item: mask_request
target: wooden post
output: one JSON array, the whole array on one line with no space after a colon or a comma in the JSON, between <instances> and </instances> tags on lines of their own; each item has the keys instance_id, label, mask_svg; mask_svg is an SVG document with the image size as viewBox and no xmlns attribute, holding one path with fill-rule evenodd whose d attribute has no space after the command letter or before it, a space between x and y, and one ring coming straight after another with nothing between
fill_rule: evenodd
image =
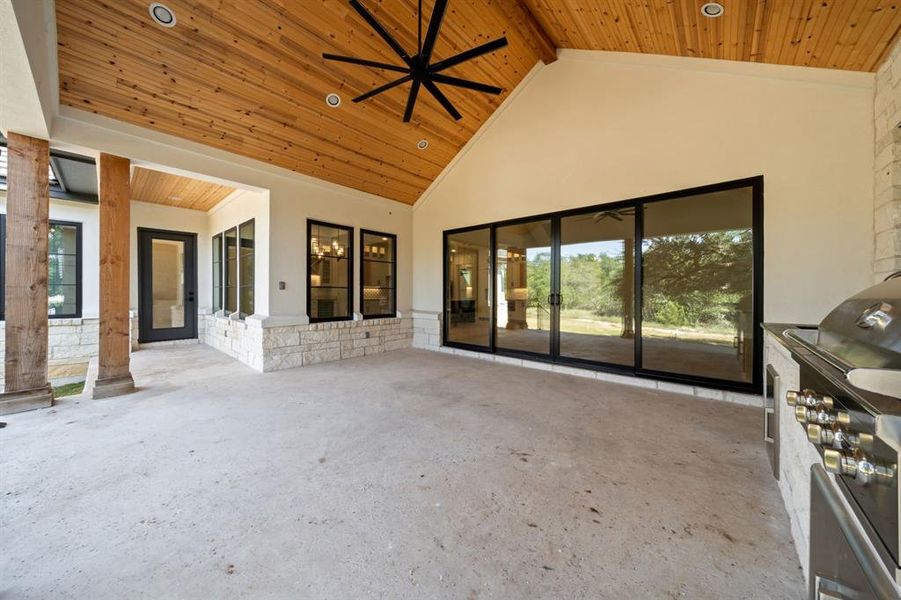
<instances>
[{"instance_id":1,"label":"wooden post","mask_svg":"<svg viewBox=\"0 0 901 600\"><path fill-rule=\"evenodd\" d=\"M130 369L129 280L130 191L130 163L128 159L101 153L99 162L100 251L99 346L98 373L93 392L93 398L104 398L128 393L134 390L134 384Z\"/></svg>"},{"instance_id":2,"label":"wooden post","mask_svg":"<svg viewBox=\"0 0 901 600\"><path fill-rule=\"evenodd\" d=\"M8 138L6 252L5 261L5 391L0 398L0 414L8 414L52 405L53 397L48 378L48 313L49 145L48 141L9 132Z\"/></svg>"}]
</instances>

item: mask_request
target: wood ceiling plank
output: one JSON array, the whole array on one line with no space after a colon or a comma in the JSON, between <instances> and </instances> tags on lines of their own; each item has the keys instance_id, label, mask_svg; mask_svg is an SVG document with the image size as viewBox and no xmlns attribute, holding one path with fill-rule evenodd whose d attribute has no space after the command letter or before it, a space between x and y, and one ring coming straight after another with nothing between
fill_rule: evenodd
<instances>
[{"instance_id":1,"label":"wood ceiling plank","mask_svg":"<svg viewBox=\"0 0 901 600\"><path fill-rule=\"evenodd\" d=\"M329 52L400 64L399 58L344 0L168 0L179 20L173 29L159 28L149 19L146 0L56 0L62 102L406 203L413 203L540 59L553 60L556 47L664 54L874 71L901 30L901 12L892 0L729 0L723 17L708 20L699 14L700 0L452 0L435 49L438 60L506 34L510 46L453 68L452 75L503 87L499 97L440 85L449 99L465 116L455 123L429 94L423 94L410 123L399 122L406 103L408 84L356 105L349 99L394 79L398 73L326 61L320 55ZM361 0L412 55L417 44L418 0ZM325 107L324 96L335 90L347 100L337 111ZM431 143L427 152L416 151L416 143L424 137ZM423 0L425 26L435 0Z\"/></svg>"},{"instance_id":2,"label":"wood ceiling plank","mask_svg":"<svg viewBox=\"0 0 901 600\"><path fill-rule=\"evenodd\" d=\"M901 9L895 2L887 1L883 4L885 10L892 10L892 25L881 39L875 41L872 48L863 63L864 70L875 71L882 63L886 56L893 49L893 40L897 39L901 30Z\"/></svg>"},{"instance_id":3,"label":"wood ceiling plank","mask_svg":"<svg viewBox=\"0 0 901 600\"><path fill-rule=\"evenodd\" d=\"M857 70L868 70L872 68L870 57L874 52L874 48L878 48L878 40L887 38L896 33L899 25L897 17L899 11L894 1L890 2L882 1L876 7L866 7L864 23L858 25L859 37L847 55L842 58L842 62L850 65ZM883 11L889 12L889 18L884 15Z\"/></svg>"},{"instance_id":4,"label":"wood ceiling plank","mask_svg":"<svg viewBox=\"0 0 901 600\"><path fill-rule=\"evenodd\" d=\"M141 53L132 56L128 62L131 66L131 70L135 71L140 75L142 80L146 77L153 77L152 71L142 71L140 66L143 59ZM229 95L229 81L220 81L223 91L216 95L221 99ZM264 103L274 103L279 100L279 96L258 97L257 101ZM251 91L261 90L265 88L262 84L247 89ZM363 141L369 143L378 141L378 138L368 138ZM205 75L204 77L208 80L216 75ZM236 106L247 106L247 104L241 103ZM350 137L353 137L354 131L349 132ZM387 158L397 159L397 156L390 156ZM72 37L75 38L80 34L74 33ZM292 106L287 106L285 110L290 110ZM210 103L209 106L215 106L217 103ZM321 110L325 110L323 102ZM299 116L303 115L303 111L300 111ZM411 140L409 145L416 143ZM313 115L314 119L316 115L314 111ZM81 53L87 55L90 53ZM364 132L366 129L361 128Z\"/></svg>"},{"instance_id":5,"label":"wood ceiling plank","mask_svg":"<svg viewBox=\"0 0 901 600\"><path fill-rule=\"evenodd\" d=\"M126 0L112 4L101 0L61 0L57 3L61 53L61 101L160 129L303 172L407 202L414 201L504 99L444 87L449 98L468 118L454 124L429 97L417 105L416 116L421 122L404 126L398 122L405 98L387 95L367 105L349 105L332 114L325 106L324 94L338 87L354 95L386 79L383 74L355 67L339 67L321 60L323 50L354 55L361 41L366 56L395 60L385 46L342 1L322 2L322 9L310 11L308 2L260 0L250 11L247 2L170 0L180 25L169 31L151 25L142 2ZM436 51L451 55L505 30L516 52L484 57L459 67L456 74L513 89L538 58L518 24L509 25L498 7L488 12L473 0L460 3L455 20L447 19ZM372 11L401 39L409 42L415 30L415 13L409 0L386 0ZM430 151L423 153L414 148L421 137L430 138ZM99 70L115 74L102 79L87 71ZM99 100L109 84L120 90ZM84 55L96 57L96 62L79 60ZM409 23L392 22L409 16Z\"/></svg>"},{"instance_id":6,"label":"wood ceiling plank","mask_svg":"<svg viewBox=\"0 0 901 600\"><path fill-rule=\"evenodd\" d=\"M235 191L236 188L139 167L135 167L132 172L131 185L131 200L137 201L198 210L205 212L213 208Z\"/></svg>"},{"instance_id":7,"label":"wood ceiling plank","mask_svg":"<svg viewBox=\"0 0 901 600\"><path fill-rule=\"evenodd\" d=\"M419 176L413 177L413 173L396 169L390 165L383 165L379 159L355 153L353 164L345 166L344 160L330 154L326 151L328 147L311 135L306 135L301 139L289 139L282 137L283 133L290 135L292 130L275 124L267 126L264 122L256 120L256 130L266 134L265 139L273 145L273 151L290 149L296 145L307 155L307 159L321 162L324 168L335 168L342 171L379 168L386 181L390 181L405 189L413 178L420 177L422 184L427 184L428 178ZM152 99L153 93L143 88L141 84L116 79L115 81L105 80L97 81L102 95L106 88L116 88L125 93L138 95L136 99ZM206 104L204 111L206 115L214 117L217 122L227 130L230 117L229 111L216 105ZM82 80L92 81L97 71L96 66L83 54L68 57L73 63L86 62ZM180 105L180 110L189 112L193 101L190 97L180 98L179 93L173 90L168 92L163 102ZM188 126L184 112L180 112L181 126ZM245 134L249 132L245 127L230 130ZM139 69L135 74L142 75Z\"/></svg>"}]
</instances>

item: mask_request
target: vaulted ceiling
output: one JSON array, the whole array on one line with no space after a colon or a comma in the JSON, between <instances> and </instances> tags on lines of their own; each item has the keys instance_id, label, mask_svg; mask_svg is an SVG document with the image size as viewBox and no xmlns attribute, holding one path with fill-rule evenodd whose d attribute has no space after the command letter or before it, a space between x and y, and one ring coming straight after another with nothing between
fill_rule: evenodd
<instances>
[{"instance_id":1,"label":"vaulted ceiling","mask_svg":"<svg viewBox=\"0 0 901 600\"><path fill-rule=\"evenodd\" d=\"M721 0L727 11L718 20L700 17L701 0L451 0L433 57L439 60L506 34L509 47L453 68L448 74L504 87L499 97L445 86L441 88L464 117L455 123L431 96L422 94L411 123L401 123L408 88L404 85L357 105L349 99L398 77L395 73L322 60L322 52L364 57L399 65L401 61L344 0L165 0L178 17L174 28L157 26L149 16L147 0L56 0L62 103L242 155L412 205L538 60L553 61L555 47L641 52L871 71L877 67L901 28L901 13L893 2L882 0ZM361 0L410 52L416 47L418 0ZM328 108L324 96L336 91L344 100L339 108ZM423 0L426 19L435 0ZM421 138L429 141L427 150L416 149Z\"/></svg>"},{"instance_id":2,"label":"vaulted ceiling","mask_svg":"<svg viewBox=\"0 0 901 600\"><path fill-rule=\"evenodd\" d=\"M557 47L685 56L864 71L875 71L901 28L901 4L896 0L718 0L726 9L721 17L713 19L702 16L700 6L708 0L524 0Z\"/></svg>"}]
</instances>

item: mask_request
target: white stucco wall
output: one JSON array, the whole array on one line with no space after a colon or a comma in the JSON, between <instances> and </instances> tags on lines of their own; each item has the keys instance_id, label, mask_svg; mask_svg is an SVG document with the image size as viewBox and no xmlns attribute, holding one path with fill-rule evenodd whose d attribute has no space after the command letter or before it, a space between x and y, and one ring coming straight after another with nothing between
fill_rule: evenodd
<instances>
[{"instance_id":1,"label":"white stucco wall","mask_svg":"<svg viewBox=\"0 0 901 600\"><path fill-rule=\"evenodd\" d=\"M671 57L563 50L557 63L537 68L414 208L414 309L440 312L442 304L442 230L642 196L763 174L765 178L765 320L817 322L840 300L870 284L873 241L873 74Z\"/></svg>"},{"instance_id":2,"label":"white stucco wall","mask_svg":"<svg viewBox=\"0 0 901 600\"><path fill-rule=\"evenodd\" d=\"M101 151L131 158L135 163L159 166L178 174L201 177L269 194L269 260L262 268L268 267L270 275L266 279L258 269L257 276L260 281L268 281L268 315L303 319L306 312L306 220L310 218L355 227L355 241L361 228L396 234L398 246L397 309L405 313L412 305L412 207L397 202L329 183L225 152L67 107L60 107L61 114L54 120L52 139L54 147L95 155ZM278 281L285 281L285 290L278 290ZM257 299L264 299L267 295L258 290ZM358 310L359 300L355 297L354 309ZM256 311L261 314L261 304Z\"/></svg>"}]
</instances>

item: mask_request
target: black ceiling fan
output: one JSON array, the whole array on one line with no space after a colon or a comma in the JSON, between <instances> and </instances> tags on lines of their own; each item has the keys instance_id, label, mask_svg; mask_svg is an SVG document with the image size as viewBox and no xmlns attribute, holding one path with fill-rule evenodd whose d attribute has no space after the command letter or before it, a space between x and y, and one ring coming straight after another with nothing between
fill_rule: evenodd
<instances>
[{"instance_id":1,"label":"black ceiling fan","mask_svg":"<svg viewBox=\"0 0 901 600\"><path fill-rule=\"evenodd\" d=\"M401 66L370 60L327 53L322 54L324 59L388 70L405 74L400 78L369 91L353 99L356 104L407 82L412 82L403 119L404 122L410 122L421 86L425 87L455 120L463 118L436 84L440 83L496 95L502 92L502 88L447 75L441 72L454 66L504 47L508 44L505 36L435 63L431 63L432 54L449 0L436 0L425 39L422 38L422 0L419 0L419 20L417 53L411 57L403 48L358 0L350 0L350 4L406 64Z\"/></svg>"}]
</instances>

